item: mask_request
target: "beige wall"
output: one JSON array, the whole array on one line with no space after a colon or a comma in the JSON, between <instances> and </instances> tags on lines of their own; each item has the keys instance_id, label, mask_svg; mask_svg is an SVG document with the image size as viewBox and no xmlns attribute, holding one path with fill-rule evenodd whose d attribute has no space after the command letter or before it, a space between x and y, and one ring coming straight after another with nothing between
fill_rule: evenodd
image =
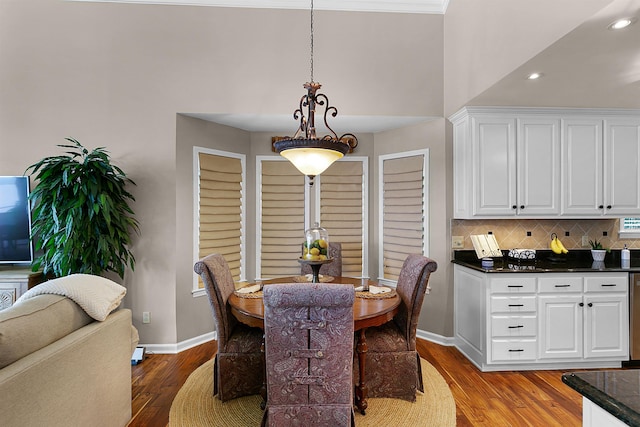
<instances>
[{"instance_id":1,"label":"beige wall","mask_svg":"<svg viewBox=\"0 0 640 427\"><path fill-rule=\"evenodd\" d=\"M447 152L445 141L445 119L431 120L409 127L381 133L375 135L375 154L373 171L375 176L379 174L377 157L385 154L429 148L429 232L429 257L438 262L438 269L430 278L431 293L426 297L419 321L419 329L445 336L452 336L453 332L452 316L453 304L453 288L451 284L452 270L450 263L449 239L449 214L446 201L447 195L451 190L448 167ZM377 184L372 195L375 207L374 220L371 225L371 230L377 230L379 219L377 213L377 207L379 203ZM377 249L379 241L372 242Z\"/></svg>"},{"instance_id":2,"label":"beige wall","mask_svg":"<svg viewBox=\"0 0 640 427\"><path fill-rule=\"evenodd\" d=\"M535 1L473 0L452 0L446 12L444 33L445 47L444 67L445 117L449 116L518 67L582 23L613 0L539 0Z\"/></svg>"},{"instance_id":3,"label":"beige wall","mask_svg":"<svg viewBox=\"0 0 640 427\"><path fill-rule=\"evenodd\" d=\"M162 6L110 3L83 3L54 0L0 0L0 174L22 174L27 166L45 156L61 153L57 146L68 135L76 138L88 147L106 146L115 162L139 185L131 190L137 199L134 208L142 229L132 248L137 260L135 272L127 272L124 282L129 291L124 304L131 308L143 343L172 344L211 328L209 309L203 299L190 298L192 260L187 260L191 236L189 207L183 206L192 189L186 179L188 140L178 147L197 130L181 127L189 120L176 115L182 113L291 114L301 96L302 84L309 79L308 42L308 11ZM429 56L422 53L442 50L442 15L316 12L315 76L341 114L357 115L442 116L442 55ZM141 324L142 311L151 311L151 324Z\"/></svg>"},{"instance_id":4,"label":"beige wall","mask_svg":"<svg viewBox=\"0 0 640 427\"><path fill-rule=\"evenodd\" d=\"M142 228L132 248L137 260L135 272L127 272L124 283L128 290L125 304L131 308L143 343L176 344L211 330L210 310L204 298L192 298L192 196L190 151L195 143L220 148L232 146L248 153L247 168L254 168L253 155L267 153L270 134L245 132L184 117L180 113L292 114L302 93L302 84L309 79L308 12L300 10L272 10L71 2L56 0L0 0L0 175L22 174L27 166L48 155L61 154L56 145L69 135L91 148L106 146L115 162L136 181L134 210ZM427 298L419 328L448 337L452 330L451 278L449 263L449 221L451 205L451 126L442 118L458 108L528 58L610 0L543 1L556 14L525 0L499 1L452 0L448 15L316 11L315 76L341 115L436 117L435 121L361 138L359 152L369 155L372 174L372 225L376 220L375 154L429 147L431 157L430 254L441 266L433 278L434 292ZM373 274L377 267L373 238L370 246ZM151 311L151 324L141 323L142 311ZM515 17L508 25L497 25L501 19ZM255 189L249 186L247 196L255 198ZM545 22L545 32L539 35L540 22ZM255 217L248 220L255 233Z\"/></svg>"}]
</instances>

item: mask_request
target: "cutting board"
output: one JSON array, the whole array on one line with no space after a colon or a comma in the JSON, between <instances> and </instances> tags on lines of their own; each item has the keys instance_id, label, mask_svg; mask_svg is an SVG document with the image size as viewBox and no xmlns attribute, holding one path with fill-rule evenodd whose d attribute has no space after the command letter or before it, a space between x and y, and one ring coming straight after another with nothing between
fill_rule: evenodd
<instances>
[{"instance_id":1,"label":"cutting board","mask_svg":"<svg viewBox=\"0 0 640 427\"><path fill-rule=\"evenodd\" d=\"M477 255L479 259L487 257L502 257L502 253L495 238L494 234L487 234L483 235L471 235L470 237Z\"/></svg>"}]
</instances>

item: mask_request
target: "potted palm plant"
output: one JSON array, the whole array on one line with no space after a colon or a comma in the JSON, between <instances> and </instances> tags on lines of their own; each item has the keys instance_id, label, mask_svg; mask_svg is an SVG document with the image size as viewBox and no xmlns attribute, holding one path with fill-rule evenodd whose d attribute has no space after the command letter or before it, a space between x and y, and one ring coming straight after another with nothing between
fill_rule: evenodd
<instances>
[{"instance_id":1,"label":"potted palm plant","mask_svg":"<svg viewBox=\"0 0 640 427\"><path fill-rule=\"evenodd\" d=\"M32 223L32 237L35 241L35 250L43 252L35 259L33 270L42 269L44 275L59 277L75 273L98 274L109 271L117 273L122 279L127 266L134 270L135 259L129 248L131 241L131 232L139 232L139 225L129 204L134 198L126 189L127 184L136 185L119 167L112 165L107 151L102 147L89 151L73 138L65 138L73 145L58 145L67 150L65 155L47 157L28 167L26 172L31 172L37 183L30 195L33 204Z\"/></svg>"},{"instance_id":2,"label":"potted palm plant","mask_svg":"<svg viewBox=\"0 0 640 427\"><path fill-rule=\"evenodd\" d=\"M589 243L591 247L591 252L593 260L598 262L600 261L604 261L605 256L607 251L598 240L590 240Z\"/></svg>"}]
</instances>

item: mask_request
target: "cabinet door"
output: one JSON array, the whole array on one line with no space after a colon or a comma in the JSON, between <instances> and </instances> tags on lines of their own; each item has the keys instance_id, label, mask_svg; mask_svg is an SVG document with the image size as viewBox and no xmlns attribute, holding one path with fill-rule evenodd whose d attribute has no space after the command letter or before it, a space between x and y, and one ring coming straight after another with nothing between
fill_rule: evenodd
<instances>
[{"instance_id":1,"label":"cabinet door","mask_svg":"<svg viewBox=\"0 0 640 427\"><path fill-rule=\"evenodd\" d=\"M629 332L628 327L627 301L626 296L617 294L605 295L587 295L584 299L584 311L585 319L584 342L585 358L622 357L626 359L629 354L628 343Z\"/></svg>"},{"instance_id":2,"label":"cabinet door","mask_svg":"<svg viewBox=\"0 0 640 427\"><path fill-rule=\"evenodd\" d=\"M632 120L610 119L605 121L604 146L604 192L605 214L617 216L632 216L640 214L640 119Z\"/></svg>"},{"instance_id":3,"label":"cabinet door","mask_svg":"<svg viewBox=\"0 0 640 427\"><path fill-rule=\"evenodd\" d=\"M561 164L563 186L562 191L562 214L567 215L587 215L594 216L603 214L603 159L602 120L592 119L565 119L562 126L562 166Z\"/></svg>"},{"instance_id":4,"label":"cabinet door","mask_svg":"<svg viewBox=\"0 0 640 427\"><path fill-rule=\"evenodd\" d=\"M475 179L474 204L474 215L501 216L510 216L516 214L516 154L515 131L515 119L486 118L482 117L472 119L474 172Z\"/></svg>"},{"instance_id":5,"label":"cabinet door","mask_svg":"<svg viewBox=\"0 0 640 427\"><path fill-rule=\"evenodd\" d=\"M561 156L560 141L560 121L556 119L532 119L518 119L517 150L517 209L519 215L556 215L560 213L560 160Z\"/></svg>"},{"instance_id":6,"label":"cabinet door","mask_svg":"<svg viewBox=\"0 0 640 427\"><path fill-rule=\"evenodd\" d=\"M538 299L538 307L539 327L538 331L539 347L539 359L550 359L583 358L583 312L581 295L540 295Z\"/></svg>"}]
</instances>

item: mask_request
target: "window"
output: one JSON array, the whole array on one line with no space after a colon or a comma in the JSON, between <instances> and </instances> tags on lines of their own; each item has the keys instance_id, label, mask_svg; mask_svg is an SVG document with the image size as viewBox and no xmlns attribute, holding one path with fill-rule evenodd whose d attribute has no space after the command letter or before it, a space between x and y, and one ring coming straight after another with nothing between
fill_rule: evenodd
<instances>
[{"instance_id":1,"label":"window","mask_svg":"<svg viewBox=\"0 0 640 427\"><path fill-rule=\"evenodd\" d=\"M397 282L402 265L409 254L416 253L428 255L428 220L427 216L428 210L427 204L428 196L428 149L409 152L380 156L379 161L379 189L380 193L379 234L380 238L379 249L379 281L384 282Z\"/></svg>"},{"instance_id":2,"label":"window","mask_svg":"<svg viewBox=\"0 0 640 427\"><path fill-rule=\"evenodd\" d=\"M620 228L619 230L620 238L625 239L629 239L633 238L635 239L640 238L640 217L632 217L630 218L620 218Z\"/></svg>"},{"instance_id":3,"label":"window","mask_svg":"<svg viewBox=\"0 0 640 427\"><path fill-rule=\"evenodd\" d=\"M342 246L343 275L353 277L362 277L364 272L368 271L366 254L368 230L366 218L366 208L368 204L366 187L367 165L366 159L350 157L336 162L317 178L316 196L320 198L316 206L320 208L315 218L320 218L320 225L329 231L330 242L340 242Z\"/></svg>"},{"instance_id":4,"label":"window","mask_svg":"<svg viewBox=\"0 0 640 427\"><path fill-rule=\"evenodd\" d=\"M197 242L196 260L213 253L222 254L229 265L234 281L245 281L245 217L244 213L246 196L243 188L245 180L245 156L239 154L194 147L194 170L198 177L194 178L196 197L195 221L196 227L196 235L194 241ZM195 290L203 289L203 284L200 278L196 277Z\"/></svg>"},{"instance_id":5,"label":"window","mask_svg":"<svg viewBox=\"0 0 640 427\"><path fill-rule=\"evenodd\" d=\"M265 279L282 276L295 276L300 274L300 265L297 261L301 254L301 245L304 238L305 222L305 177L288 161L279 157L259 157L255 160L257 167L256 184L257 202L256 213L257 220L256 229L258 235L256 239L256 277Z\"/></svg>"}]
</instances>

